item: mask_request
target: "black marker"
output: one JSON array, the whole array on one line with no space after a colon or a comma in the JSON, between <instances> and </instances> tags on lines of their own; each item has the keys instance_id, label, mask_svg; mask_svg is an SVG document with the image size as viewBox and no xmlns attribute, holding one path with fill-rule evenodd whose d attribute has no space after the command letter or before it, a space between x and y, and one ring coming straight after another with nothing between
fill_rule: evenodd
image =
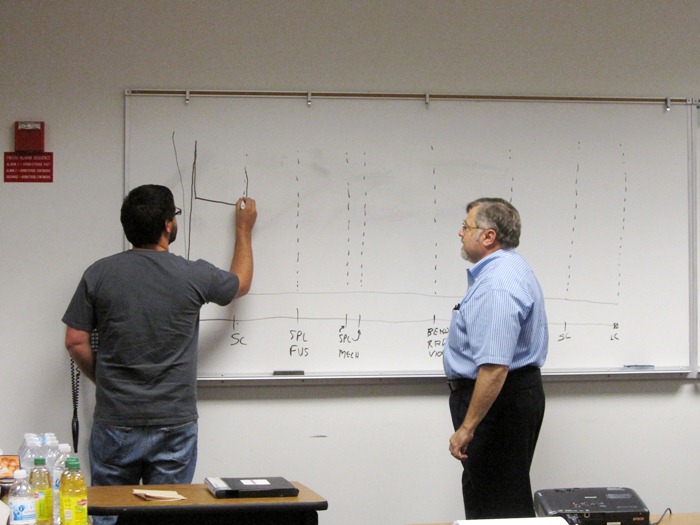
<instances>
[{"instance_id":1,"label":"black marker","mask_svg":"<svg viewBox=\"0 0 700 525\"><path fill-rule=\"evenodd\" d=\"M276 370L274 371L273 372L273 376L302 376L306 373L302 370Z\"/></svg>"}]
</instances>

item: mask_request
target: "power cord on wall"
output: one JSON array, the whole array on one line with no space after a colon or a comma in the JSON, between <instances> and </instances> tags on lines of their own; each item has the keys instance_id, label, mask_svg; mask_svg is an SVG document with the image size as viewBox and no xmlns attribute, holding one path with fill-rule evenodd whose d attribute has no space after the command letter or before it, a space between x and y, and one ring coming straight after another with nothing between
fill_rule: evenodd
<instances>
[{"instance_id":1,"label":"power cord on wall","mask_svg":"<svg viewBox=\"0 0 700 525\"><path fill-rule=\"evenodd\" d=\"M73 408L72 425L72 429L73 449L76 454L78 451L78 444L79 430L78 411L79 389L80 371L76 366L72 358L71 360L71 379L72 401Z\"/></svg>"},{"instance_id":2,"label":"power cord on wall","mask_svg":"<svg viewBox=\"0 0 700 525\"><path fill-rule=\"evenodd\" d=\"M80 370L76 365L72 358L71 361L71 387L73 412L72 419L72 431L73 449L76 454L78 452L79 434L79 423L78 414L79 398ZM99 344L99 334L97 330L93 330L90 335L90 345L93 352L97 351Z\"/></svg>"}]
</instances>

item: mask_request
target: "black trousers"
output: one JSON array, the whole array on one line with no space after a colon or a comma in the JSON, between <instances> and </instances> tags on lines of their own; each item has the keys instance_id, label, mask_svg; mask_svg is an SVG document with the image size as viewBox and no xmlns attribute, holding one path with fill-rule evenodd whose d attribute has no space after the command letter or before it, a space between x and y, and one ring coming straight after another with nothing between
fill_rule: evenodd
<instances>
[{"instance_id":1,"label":"black trousers","mask_svg":"<svg viewBox=\"0 0 700 525\"><path fill-rule=\"evenodd\" d=\"M545 411L545 400L540 371L538 367L526 367L509 373L503 388L487 415L477 428L473 438L467 449L468 458L463 462L462 488L466 519L483 519L529 517L535 516L529 472ZM464 379L450 382L451 393L449 401L453 425L456 430L463 422L472 396L474 381Z\"/></svg>"}]
</instances>

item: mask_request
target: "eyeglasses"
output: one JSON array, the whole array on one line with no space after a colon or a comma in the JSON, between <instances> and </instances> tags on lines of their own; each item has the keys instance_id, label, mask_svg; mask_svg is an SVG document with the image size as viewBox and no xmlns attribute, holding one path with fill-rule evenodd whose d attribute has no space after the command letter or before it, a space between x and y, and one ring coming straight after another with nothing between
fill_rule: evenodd
<instances>
[{"instance_id":1,"label":"eyeglasses","mask_svg":"<svg viewBox=\"0 0 700 525\"><path fill-rule=\"evenodd\" d=\"M176 207L175 206L175 211L174 216L177 216L182 214L182 210L180 208Z\"/></svg>"},{"instance_id":2,"label":"eyeglasses","mask_svg":"<svg viewBox=\"0 0 700 525\"><path fill-rule=\"evenodd\" d=\"M464 221L461 226L461 231L467 232L468 231L473 230L486 229L481 227L475 226L470 226Z\"/></svg>"}]
</instances>

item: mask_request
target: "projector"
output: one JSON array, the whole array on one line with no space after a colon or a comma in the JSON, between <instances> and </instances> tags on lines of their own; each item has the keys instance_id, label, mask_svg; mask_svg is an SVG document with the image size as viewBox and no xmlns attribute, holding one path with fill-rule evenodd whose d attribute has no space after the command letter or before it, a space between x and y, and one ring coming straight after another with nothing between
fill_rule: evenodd
<instances>
[{"instance_id":1,"label":"projector","mask_svg":"<svg viewBox=\"0 0 700 525\"><path fill-rule=\"evenodd\" d=\"M564 518L569 525L649 525L649 510L633 490L623 487L598 487L594 488L580 488L546 489L535 492L534 497L535 511L538 516L558 516Z\"/></svg>"}]
</instances>

